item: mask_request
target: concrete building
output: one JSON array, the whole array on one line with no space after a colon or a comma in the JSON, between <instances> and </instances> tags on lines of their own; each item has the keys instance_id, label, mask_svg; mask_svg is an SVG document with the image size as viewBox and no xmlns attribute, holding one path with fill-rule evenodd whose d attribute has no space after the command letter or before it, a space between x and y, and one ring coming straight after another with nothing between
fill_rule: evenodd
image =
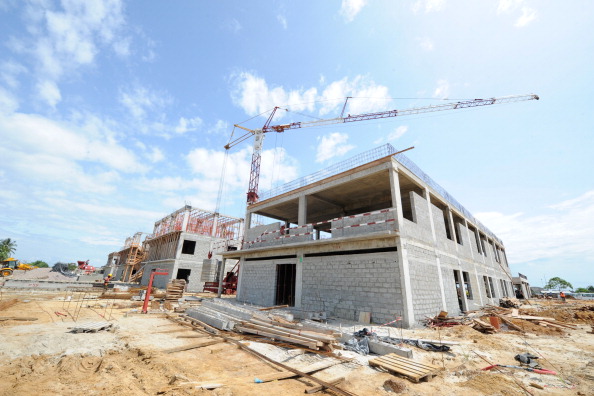
<instances>
[{"instance_id":1,"label":"concrete building","mask_svg":"<svg viewBox=\"0 0 594 396\"><path fill-rule=\"evenodd\" d=\"M238 249L240 244L240 236L243 232L243 219L218 214L186 205L182 208L157 221L154 226L153 233L149 235L140 243L141 232L127 239L124 248L118 252L111 253L108 258L108 263L114 272L115 280L130 281L139 281L143 286L148 284L151 271L158 268L167 271L170 275L154 277L154 285L159 288L164 288L171 279L185 279L188 285L187 290L193 292L201 292L205 282L218 281L218 276L222 262L220 253L224 251ZM231 270L235 263L227 260L225 271Z\"/></svg>"},{"instance_id":2,"label":"concrete building","mask_svg":"<svg viewBox=\"0 0 594 396\"><path fill-rule=\"evenodd\" d=\"M261 195L260 201L247 207L244 243L241 251L223 253L223 257L241 260L237 300L263 305L289 304L295 311L324 312L329 316L353 320L370 314L372 323L385 323L401 318L407 328L444 309L452 315L488 304L497 304L499 297L513 295L510 272L503 243L403 154L396 154L393 146L385 145ZM257 214L274 222L264 225L252 226L252 221Z\"/></svg>"},{"instance_id":3,"label":"concrete building","mask_svg":"<svg viewBox=\"0 0 594 396\"><path fill-rule=\"evenodd\" d=\"M532 297L532 293L531 288L529 284L528 279L524 274L518 273L518 277L513 277L512 280L514 288L514 292L516 296L520 296L527 299Z\"/></svg>"}]
</instances>

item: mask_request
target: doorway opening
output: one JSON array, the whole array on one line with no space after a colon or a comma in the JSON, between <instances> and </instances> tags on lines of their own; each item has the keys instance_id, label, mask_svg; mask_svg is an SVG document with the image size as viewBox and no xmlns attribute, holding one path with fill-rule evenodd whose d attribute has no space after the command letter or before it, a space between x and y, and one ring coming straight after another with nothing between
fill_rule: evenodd
<instances>
[{"instance_id":1,"label":"doorway opening","mask_svg":"<svg viewBox=\"0 0 594 396\"><path fill-rule=\"evenodd\" d=\"M295 295L296 273L296 264L277 264L276 295L275 305L282 305L295 306Z\"/></svg>"}]
</instances>

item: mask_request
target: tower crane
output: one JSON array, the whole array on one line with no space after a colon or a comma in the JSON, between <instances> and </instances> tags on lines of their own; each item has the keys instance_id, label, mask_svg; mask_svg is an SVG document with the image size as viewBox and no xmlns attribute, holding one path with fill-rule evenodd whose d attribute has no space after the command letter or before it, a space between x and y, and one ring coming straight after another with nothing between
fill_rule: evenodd
<instances>
[{"instance_id":1,"label":"tower crane","mask_svg":"<svg viewBox=\"0 0 594 396\"><path fill-rule=\"evenodd\" d=\"M262 147L265 134L271 132L281 133L288 130L331 125L336 124L404 116L441 111L454 110L532 100L539 100L539 96L535 94L528 94L480 99L475 99L421 107L416 107L400 110L393 110L343 116L349 97L346 100L340 117L276 125L270 125L276 112L280 107L275 107L262 128L253 130L236 124L234 126L247 132L223 147L227 150L254 135L254 141L249 184L247 195L247 204L251 205L258 201L258 188Z\"/></svg>"}]
</instances>

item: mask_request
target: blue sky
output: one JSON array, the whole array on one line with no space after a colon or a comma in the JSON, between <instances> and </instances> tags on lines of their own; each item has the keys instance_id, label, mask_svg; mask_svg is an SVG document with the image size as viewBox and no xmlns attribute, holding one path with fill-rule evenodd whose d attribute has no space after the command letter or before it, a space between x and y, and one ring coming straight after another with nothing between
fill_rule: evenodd
<instances>
[{"instance_id":1,"label":"blue sky","mask_svg":"<svg viewBox=\"0 0 594 396\"><path fill-rule=\"evenodd\" d=\"M294 179L389 141L398 148L417 147L407 155L504 241L513 272L525 273L536 286L545 278L560 276L578 286L593 284L594 242L593 123L592 106L594 35L592 25L594 4L585 0L568 2L517 0L483 2L435 0L407 1L227 1L223 2L86 0L36 1L0 0L0 183L0 238L10 237L18 242L17 257L23 260L70 261L89 259L96 265L104 265L108 253L119 249L126 238L138 231L151 232L154 221L187 203L205 209L214 210L224 149L236 122L250 128L261 127L273 106L287 106L292 112L281 112L278 122L338 116L346 96L352 96L347 110L350 114L443 103L443 99L496 97L514 94L537 93L541 100L482 108L294 131L266 136L260 190ZM221 213L243 218L251 152L250 141L230 149Z\"/></svg>"}]
</instances>

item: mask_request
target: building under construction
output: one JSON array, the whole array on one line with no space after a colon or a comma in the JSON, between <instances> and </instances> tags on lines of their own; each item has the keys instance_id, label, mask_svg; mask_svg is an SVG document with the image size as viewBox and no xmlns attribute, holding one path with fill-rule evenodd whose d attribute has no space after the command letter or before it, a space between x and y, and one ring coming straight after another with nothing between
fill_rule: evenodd
<instances>
[{"instance_id":1,"label":"building under construction","mask_svg":"<svg viewBox=\"0 0 594 396\"><path fill-rule=\"evenodd\" d=\"M286 304L305 314L315 313L353 320L368 318L377 324L401 319L406 327L442 311L447 311L452 315L488 304L496 304L499 297L513 295L512 280L503 243L442 188L402 154L397 154L392 146L385 145L260 195L260 201L247 207L245 233L242 250L224 253L223 258L240 260L238 295L240 301L269 306ZM256 214L278 221L265 225L251 226Z\"/></svg>"},{"instance_id":2,"label":"building under construction","mask_svg":"<svg viewBox=\"0 0 594 396\"><path fill-rule=\"evenodd\" d=\"M187 205L156 222L152 233L141 242L142 233L137 233L132 237L128 238L122 250L109 254L108 265L117 280L128 282L139 281L143 286L148 284L151 270L157 268L165 270L170 275L155 277L155 287L164 288L171 279L184 279L187 283L187 291L203 291L204 282L218 281L217 277L220 271L221 259L220 252L238 249L243 228L243 219L218 214ZM233 267L234 262L227 262L227 266Z\"/></svg>"}]
</instances>

